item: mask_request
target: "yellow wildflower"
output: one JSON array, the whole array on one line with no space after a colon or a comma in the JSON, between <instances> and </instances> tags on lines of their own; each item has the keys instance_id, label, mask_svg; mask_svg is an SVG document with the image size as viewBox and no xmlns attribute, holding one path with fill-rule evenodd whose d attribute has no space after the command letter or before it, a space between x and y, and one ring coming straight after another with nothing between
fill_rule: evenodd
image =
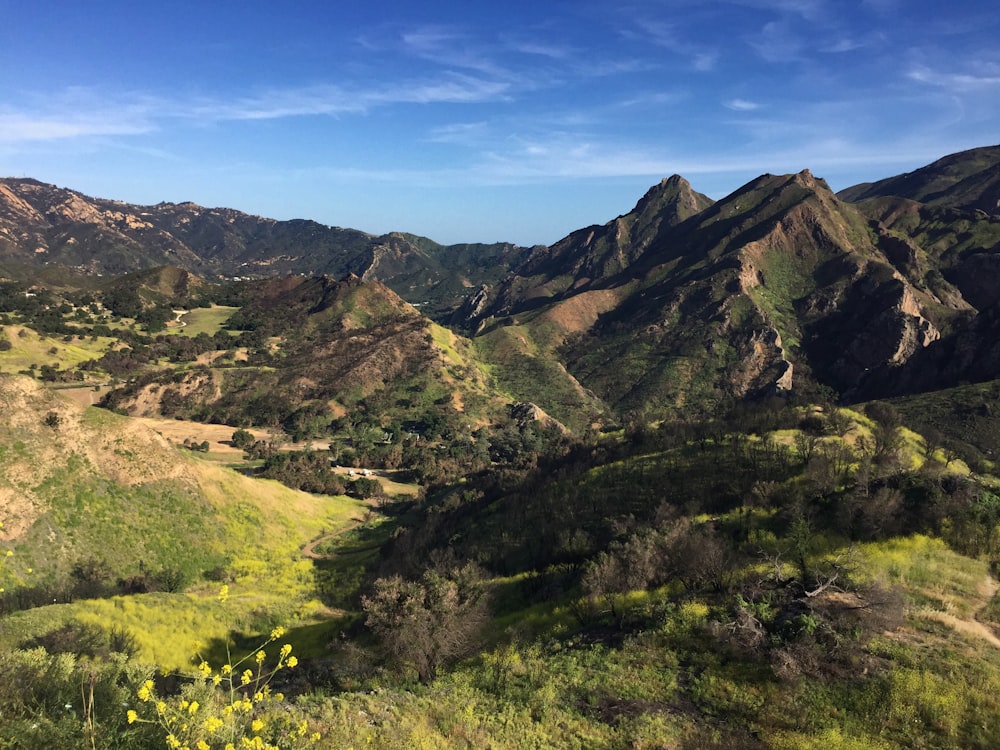
<instances>
[{"instance_id":1,"label":"yellow wildflower","mask_svg":"<svg viewBox=\"0 0 1000 750\"><path fill-rule=\"evenodd\" d=\"M223 585L220 589L218 596L218 600L223 603L227 601L229 594L229 589L228 585Z\"/></svg>"},{"instance_id":2,"label":"yellow wildflower","mask_svg":"<svg viewBox=\"0 0 1000 750\"><path fill-rule=\"evenodd\" d=\"M258 718L253 720L251 724L251 730L256 734L260 733L264 728L265 724L262 720Z\"/></svg>"},{"instance_id":3,"label":"yellow wildflower","mask_svg":"<svg viewBox=\"0 0 1000 750\"><path fill-rule=\"evenodd\" d=\"M241 677L241 685L248 685L252 679L253 673L251 669L246 669L243 673Z\"/></svg>"},{"instance_id":4,"label":"yellow wildflower","mask_svg":"<svg viewBox=\"0 0 1000 750\"><path fill-rule=\"evenodd\" d=\"M146 702L150 701L152 696L152 691L154 687L154 684L152 680L146 680L137 692L137 696L141 701Z\"/></svg>"},{"instance_id":5,"label":"yellow wildflower","mask_svg":"<svg viewBox=\"0 0 1000 750\"><path fill-rule=\"evenodd\" d=\"M278 626L273 629L270 634L270 640L276 640L280 638L284 635L286 631L284 627Z\"/></svg>"},{"instance_id":6,"label":"yellow wildflower","mask_svg":"<svg viewBox=\"0 0 1000 750\"><path fill-rule=\"evenodd\" d=\"M135 723L139 719L137 712L134 710L127 710L127 720L129 724Z\"/></svg>"},{"instance_id":7,"label":"yellow wildflower","mask_svg":"<svg viewBox=\"0 0 1000 750\"><path fill-rule=\"evenodd\" d=\"M287 657L291 653L292 649L291 644L286 643L281 647L280 654L281 658Z\"/></svg>"},{"instance_id":8,"label":"yellow wildflower","mask_svg":"<svg viewBox=\"0 0 1000 750\"><path fill-rule=\"evenodd\" d=\"M288 668L294 668L298 663L296 656L292 656L287 659L286 664Z\"/></svg>"},{"instance_id":9,"label":"yellow wildflower","mask_svg":"<svg viewBox=\"0 0 1000 750\"><path fill-rule=\"evenodd\" d=\"M206 732L210 733L214 733L224 726L224 722L217 717L212 717L207 718L203 725Z\"/></svg>"}]
</instances>

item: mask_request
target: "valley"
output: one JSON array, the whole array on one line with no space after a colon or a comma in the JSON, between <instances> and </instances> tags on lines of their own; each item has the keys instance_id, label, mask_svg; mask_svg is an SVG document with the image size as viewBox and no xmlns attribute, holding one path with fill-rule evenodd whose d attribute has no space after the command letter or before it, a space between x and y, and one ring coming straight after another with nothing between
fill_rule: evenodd
<instances>
[{"instance_id":1,"label":"valley","mask_svg":"<svg viewBox=\"0 0 1000 750\"><path fill-rule=\"evenodd\" d=\"M835 193L812 172L762 176L715 202L676 174L651 187L628 214L571 233L552 246L442 245L406 233L381 236L186 204L129 206L26 179L0 182L0 747L158 748L303 747L764 748L992 748L1000 744L1000 406L1000 225L995 178L1000 146L951 155L916 172Z\"/></svg>"}]
</instances>

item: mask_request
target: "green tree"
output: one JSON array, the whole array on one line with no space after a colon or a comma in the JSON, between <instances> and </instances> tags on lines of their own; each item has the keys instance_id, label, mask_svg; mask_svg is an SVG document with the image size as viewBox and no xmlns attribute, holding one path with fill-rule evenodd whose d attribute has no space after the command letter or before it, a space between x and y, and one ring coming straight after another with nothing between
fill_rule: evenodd
<instances>
[{"instance_id":1,"label":"green tree","mask_svg":"<svg viewBox=\"0 0 1000 750\"><path fill-rule=\"evenodd\" d=\"M232 434L231 439L232 445L238 449L243 450L247 450L254 442L254 436L248 431L242 428L237 430Z\"/></svg>"}]
</instances>

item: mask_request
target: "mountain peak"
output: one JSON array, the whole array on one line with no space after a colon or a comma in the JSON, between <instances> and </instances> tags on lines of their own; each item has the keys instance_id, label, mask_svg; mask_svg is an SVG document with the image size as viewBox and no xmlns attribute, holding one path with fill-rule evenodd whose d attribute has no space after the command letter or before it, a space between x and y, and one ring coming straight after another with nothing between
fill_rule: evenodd
<instances>
[{"instance_id":1,"label":"mountain peak","mask_svg":"<svg viewBox=\"0 0 1000 750\"><path fill-rule=\"evenodd\" d=\"M655 214L666 213L665 219L670 224L677 224L711 205L713 201L708 197L693 190L689 182L679 174L674 174L649 188L645 194L637 203L631 214L646 217Z\"/></svg>"}]
</instances>

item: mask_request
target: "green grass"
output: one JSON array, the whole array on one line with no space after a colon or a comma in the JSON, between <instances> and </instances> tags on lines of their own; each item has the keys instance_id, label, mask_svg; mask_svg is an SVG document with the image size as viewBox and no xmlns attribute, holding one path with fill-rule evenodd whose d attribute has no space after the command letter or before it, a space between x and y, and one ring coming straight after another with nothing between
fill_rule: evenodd
<instances>
[{"instance_id":1,"label":"green grass","mask_svg":"<svg viewBox=\"0 0 1000 750\"><path fill-rule=\"evenodd\" d=\"M51 336L41 335L30 329L15 325L0 326L0 337L4 337L13 345L9 351L0 351L0 373L15 374L28 370L31 366L52 365L61 370L72 369L82 362L100 358L115 339L98 336L95 341L88 337L73 337L71 342L64 341L62 336Z\"/></svg>"},{"instance_id":2,"label":"green grass","mask_svg":"<svg viewBox=\"0 0 1000 750\"><path fill-rule=\"evenodd\" d=\"M214 306L210 308L197 308L187 312L179 319L184 325L180 327L171 327L169 332L183 336L194 337L202 333L212 336L223 329L224 325L228 320L239 308L226 306Z\"/></svg>"}]
</instances>

